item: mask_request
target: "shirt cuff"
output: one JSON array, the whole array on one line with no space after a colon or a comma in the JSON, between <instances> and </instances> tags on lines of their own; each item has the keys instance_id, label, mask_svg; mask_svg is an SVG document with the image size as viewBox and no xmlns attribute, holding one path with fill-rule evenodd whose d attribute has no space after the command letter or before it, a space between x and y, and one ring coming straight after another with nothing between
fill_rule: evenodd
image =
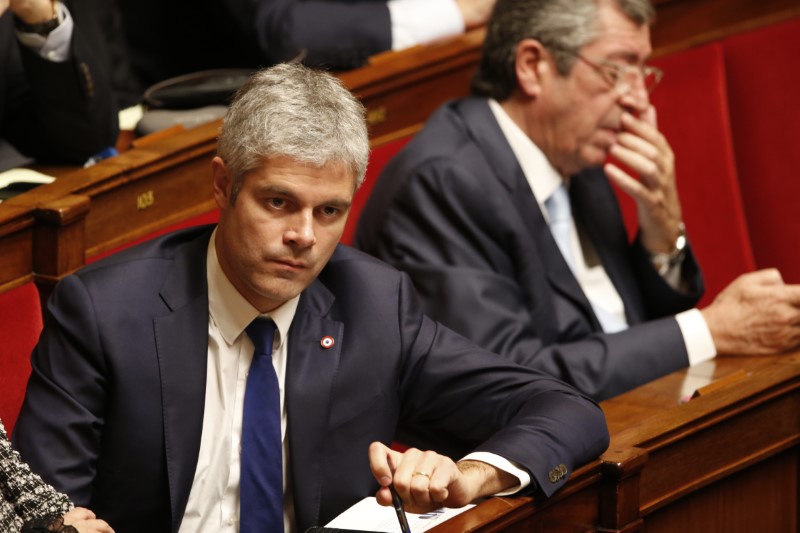
<instances>
[{"instance_id":1,"label":"shirt cuff","mask_svg":"<svg viewBox=\"0 0 800 533\"><path fill-rule=\"evenodd\" d=\"M57 6L59 17L61 21L58 27L57 27L46 36L33 33L21 32L17 31L17 35L20 42L35 52L41 57L46 60L54 62L64 62L70 57L72 35L74 23L66 6L59 2Z\"/></svg>"},{"instance_id":2,"label":"shirt cuff","mask_svg":"<svg viewBox=\"0 0 800 533\"><path fill-rule=\"evenodd\" d=\"M474 452L469 454L460 460L471 460L483 462L507 473L517 478L519 482L518 485L496 494L493 496L505 496L513 494L525 488L530 485L531 479L530 474L525 470L515 463L498 455L488 452Z\"/></svg>"},{"instance_id":3,"label":"shirt cuff","mask_svg":"<svg viewBox=\"0 0 800 533\"><path fill-rule=\"evenodd\" d=\"M398 50L421 44L425 44L440 38L463 33L465 29L463 18L455 0L388 0L387 4L390 14L392 33L392 50Z\"/></svg>"},{"instance_id":4,"label":"shirt cuff","mask_svg":"<svg viewBox=\"0 0 800 533\"><path fill-rule=\"evenodd\" d=\"M714 358L717 354L715 345L709 329L701 313L698 309L694 308L683 312L679 314L675 317L681 331L687 351L690 366L692 366Z\"/></svg>"}]
</instances>

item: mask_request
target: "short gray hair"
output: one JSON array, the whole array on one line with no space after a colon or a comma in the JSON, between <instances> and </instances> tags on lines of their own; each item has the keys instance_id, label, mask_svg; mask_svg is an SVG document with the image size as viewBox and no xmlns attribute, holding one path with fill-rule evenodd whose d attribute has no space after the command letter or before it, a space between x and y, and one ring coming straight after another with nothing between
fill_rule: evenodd
<instances>
[{"instance_id":1,"label":"short gray hair","mask_svg":"<svg viewBox=\"0 0 800 533\"><path fill-rule=\"evenodd\" d=\"M236 93L226 114L218 142L217 153L225 162L234 178L230 202L234 202L246 173L261 166L266 159L283 156L319 167L338 162L346 165L356 178L356 188L363 182L369 155L369 145L364 106L344 87L339 79L330 74L297 64L285 63L261 70L253 74Z\"/></svg>"},{"instance_id":2,"label":"short gray hair","mask_svg":"<svg viewBox=\"0 0 800 533\"><path fill-rule=\"evenodd\" d=\"M518 42L528 38L536 39L553 54L558 71L562 76L569 73L575 60L575 53L599 36L598 17L598 0L498 0L487 26L481 61L472 82L473 94L504 100L511 96L517 86L515 61ZM636 25L653 24L656 12L649 0L612 0Z\"/></svg>"}]
</instances>

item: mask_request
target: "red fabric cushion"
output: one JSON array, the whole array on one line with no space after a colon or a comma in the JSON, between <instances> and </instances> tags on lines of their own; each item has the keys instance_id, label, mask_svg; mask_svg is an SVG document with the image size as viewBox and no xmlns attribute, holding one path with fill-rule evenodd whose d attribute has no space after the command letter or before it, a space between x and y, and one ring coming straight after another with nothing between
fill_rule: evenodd
<instances>
[{"instance_id":1,"label":"red fabric cushion","mask_svg":"<svg viewBox=\"0 0 800 533\"><path fill-rule=\"evenodd\" d=\"M355 231L358 219L361 211L366 203L372 188L381 172L384 167L389 161L413 136L407 136L395 140L375 148L371 151L369 164L364 181L354 196L349 215L340 243L351 245L354 239Z\"/></svg>"},{"instance_id":2,"label":"red fabric cushion","mask_svg":"<svg viewBox=\"0 0 800 533\"><path fill-rule=\"evenodd\" d=\"M9 435L11 434L21 407L31 369L30 362L30 354L38 339L43 326L38 290L32 282L0 294L0 338L2 342L0 365L0 417Z\"/></svg>"},{"instance_id":3,"label":"red fabric cushion","mask_svg":"<svg viewBox=\"0 0 800 533\"><path fill-rule=\"evenodd\" d=\"M728 79L733 137L740 180L757 267L778 267L787 282L800 283L800 217L797 210L800 203L800 99L800 70L797 65L800 48L800 18L733 37L723 41Z\"/></svg>"},{"instance_id":4,"label":"red fabric cushion","mask_svg":"<svg viewBox=\"0 0 800 533\"><path fill-rule=\"evenodd\" d=\"M677 181L687 232L706 279L707 291L702 303L707 303L736 276L755 267L739 188L730 127L723 55L719 43L714 44L660 58L652 63L664 70L665 75L660 86L654 91L652 100L658 112L659 128L670 143L675 154ZM636 216L632 201L626 198L626 221Z\"/></svg>"}]
</instances>

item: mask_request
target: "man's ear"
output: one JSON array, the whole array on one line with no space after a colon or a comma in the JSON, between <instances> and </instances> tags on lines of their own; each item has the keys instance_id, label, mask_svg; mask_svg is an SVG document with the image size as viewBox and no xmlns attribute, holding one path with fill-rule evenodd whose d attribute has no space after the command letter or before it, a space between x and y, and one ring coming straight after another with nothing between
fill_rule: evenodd
<instances>
[{"instance_id":1,"label":"man's ear","mask_svg":"<svg viewBox=\"0 0 800 533\"><path fill-rule=\"evenodd\" d=\"M213 187L215 200L219 208L223 209L230 204L230 199L232 179L229 169L223 159L216 155L212 160Z\"/></svg>"},{"instance_id":2,"label":"man's ear","mask_svg":"<svg viewBox=\"0 0 800 533\"><path fill-rule=\"evenodd\" d=\"M543 76L547 76L551 69L547 62L547 54L545 49L541 43L534 39L524 39L518 43L516 50L516 58L515 65L518 89L527 96L534 98L538 97L541 92Z\"/></svg>"}]
</instances>

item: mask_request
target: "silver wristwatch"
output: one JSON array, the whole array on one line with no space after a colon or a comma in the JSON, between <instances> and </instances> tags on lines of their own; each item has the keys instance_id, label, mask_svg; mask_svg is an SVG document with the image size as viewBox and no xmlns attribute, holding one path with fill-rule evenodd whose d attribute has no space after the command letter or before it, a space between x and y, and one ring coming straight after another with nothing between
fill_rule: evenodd
<instances>
[{"instance_id":1,"label":"silver wristwatch","mask_svg":"<svg viewBox=\"0 0 800 533\"><path fill-rule=\"evenodd\" d=\"M664 275L674 266L682 262L686 252L687 240L685 232L685 226L683 222L680 222L678 227L679 233L672 251L665 253L650 253L650 258L652 263L660 275Z\"/></svg>"}]
</instances>

